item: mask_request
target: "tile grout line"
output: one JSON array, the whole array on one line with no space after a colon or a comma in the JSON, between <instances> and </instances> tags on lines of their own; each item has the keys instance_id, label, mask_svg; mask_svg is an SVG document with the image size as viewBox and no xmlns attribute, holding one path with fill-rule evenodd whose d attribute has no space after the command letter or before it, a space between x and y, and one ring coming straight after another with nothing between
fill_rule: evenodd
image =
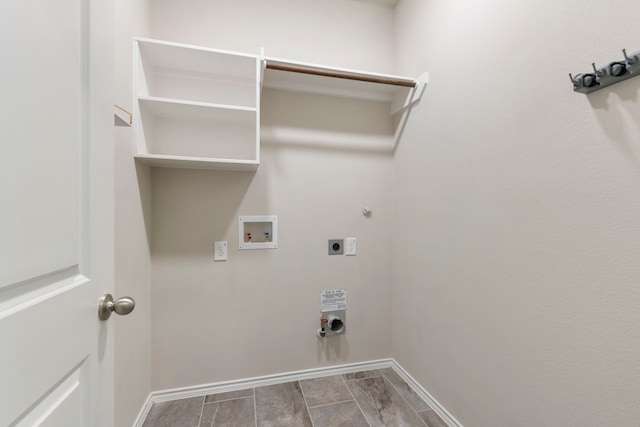
<instances>
[{"instance_id":1,"label":"tile grout line","mask_svg":"<svg viewBox=\"0 0 640 427\"><path fill-rule=\"evenodd\" d=\"M320 404L312 406L308 406L308 408L319 408L337 404L349 402L354 401L354 399L349 399L345 400L322 404Z\"/></svg>"},{"instance_id":2,"label":"tile grout line","mask_svg":"<svg viewBox=\"0 0 640 427\"><path fill-rule=\"evenodd\" d=\"M310 414L309 407L304 391L301 384L301 381L297 381L297 383L300 389L303 399L305 406L305 408L309 417L312 427L316 427L314 425L313 419Z\"/></svg>"},{"instance_id":3,"label":"tile grout line","mask_svg":"<svg viewBox=\"0 0 640 427\"><path fill-rule=\"evenodd\" d=\"M255 395L251 395L253 396L245 396L228 399L225 399L212 402L207 402L205 401L204 405L206 405L216 403L227 402L235 400L244 399L252 397L255 397Z\"/></svg>"},{"instance_id":4,"label":"tile grout line","mask_svg":"<svg viewBox=\"0 0 640 427\"><path fill-rule=\"evenodd\" d=\"M347 384L347 380L346 379L342 374L341 377L345 386L351 395L353 399L353 400L356 404L358 409L365 420L365 421L369 427L371 427L371 424L367 418L359 403L350 389ZM350 381L357 381L357 379L353 380Z\"/></svg>"},{"instance_id":5,"label":"tile grout line","mask_svg":"<svg viewBox=\"0 0 640 427\"><path fill-rule=\"evenodd\" d=\"M255 427L257 427L257 403L255 387L253 388L252 388L254 400L254 421Z\"/></svg>"},{"instance_id":6,"label":"tile grout line","mask_svg":"<svg viewBox=\"0 0 640 427\"><path fill-rule=\"evenodd\" d=\"M385 376L384 375L381 371L380 375L373 375L369 377L360 378L356 378L349 380L343 377L343 381L346 383L356 381L362 380L366 379L377 378L381 376Z\"/></svg>"},{"instance_id":7,"label":"tile grout line","mask_svg":"<svg viewBox=\"0 0 640 427\"><path fill-rule=\"evenodd\" d=\"M213 418L211 422L211 426L209 427L213 427L213 426L215 422L216 416L217 418L217 413L220 407L220 404L218 404L216 408L216 410L214 414Z\"/></svg>"},{"instance_id":8,"label":"tile grout line","mask_svg":"<svg viewBox=\"0 0 640 427\"><path fill-rule=\"evenodd\" d=\"M430 426L418 413L412 406L409 402L401 392L389 379L384 373L382 370L382 376L388 383L398 394L404 401L412 412L423 422L426 427L430 427ZM408 387L413 391L410 386Z\"/></svg>"},{"instance_id":9,"label":"tile grout line","mask_svg":"<svg viewBox=\"0 0 640 427\"><path fill-rule=\"evenodd\" d=\"M204 411L204 405L206 398L206 396L203 396L203 402L201 406L201 411L198 423L198 426L201 427L203 413Z\"/></svg>"}]
</instances>

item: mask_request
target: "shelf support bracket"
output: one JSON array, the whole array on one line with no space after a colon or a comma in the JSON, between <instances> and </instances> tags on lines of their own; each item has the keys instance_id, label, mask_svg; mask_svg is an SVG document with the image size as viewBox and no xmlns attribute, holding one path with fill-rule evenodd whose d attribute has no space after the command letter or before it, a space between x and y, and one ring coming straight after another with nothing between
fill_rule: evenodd
<instances>
[{"instance_id":1,"label":"shelf support bracket","mask_svg":"<svg viewBox=\"0 0 640 427\"><path fill-rule=\"evenodd\" d=\"M133 122L133 115L129 111L118 105L114 103L114 125L117 126L127 127L131 127Z\"/></svg>"},{"instance_id":2,"label":"shelf support bracket","mask_svg":"<svg viewBox=\"0 0 640 427\"><path fill-rule=\"evenodd\" d=\"M400 92L393 98L391 105L391 114L394 115L398 113L403 112L420 101L425 91L428 84L428 72L425 72L417 78L415 87L409 90Z\"/></svg>"}]
</instances>

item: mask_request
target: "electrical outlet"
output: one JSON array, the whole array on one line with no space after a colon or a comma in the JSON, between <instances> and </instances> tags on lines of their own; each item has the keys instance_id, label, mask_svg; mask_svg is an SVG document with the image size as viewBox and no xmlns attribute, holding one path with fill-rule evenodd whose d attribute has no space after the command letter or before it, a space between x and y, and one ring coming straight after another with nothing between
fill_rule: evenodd
<instances>
[{"instance_id":1,"label":"electrical outlet","mask_svg":"<svg viewBox=\"0 0 640 427\"><path fill-rule=\"evenodd\" d=\"M218 242L214 242L214 261L227 261L227 241L216 241Z\"/></svg>"},{"instance_id":2,"label":"electrical outlet","mask_svg":"<svg viewBox=\"0 0 640 427\"><path fill-rule=\"evenodd\" d=\"M343 244L343 239L332 239L328 241L328 254L331 255L341 255L344 253Z\"/></svg>"}]
</instances>

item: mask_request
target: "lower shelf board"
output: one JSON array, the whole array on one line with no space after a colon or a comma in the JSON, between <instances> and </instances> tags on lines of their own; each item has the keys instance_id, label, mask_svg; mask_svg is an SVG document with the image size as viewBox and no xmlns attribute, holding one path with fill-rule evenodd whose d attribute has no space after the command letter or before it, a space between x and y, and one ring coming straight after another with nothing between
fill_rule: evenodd
<instances>
[{"instance_id":1,"label":"lower shelf board","mask_svg":"<svg viewBox=\"0 0 640 427\"><path fill-rule=\"evenodd\" d=\"M164 155L156 154L139 154L134 156L139 161L154 167L165 167L178 168L199 169L237 171L243 171L252 172L257 171L260 162L256 160L224 159Z\"/></svg>"}]
</instances>

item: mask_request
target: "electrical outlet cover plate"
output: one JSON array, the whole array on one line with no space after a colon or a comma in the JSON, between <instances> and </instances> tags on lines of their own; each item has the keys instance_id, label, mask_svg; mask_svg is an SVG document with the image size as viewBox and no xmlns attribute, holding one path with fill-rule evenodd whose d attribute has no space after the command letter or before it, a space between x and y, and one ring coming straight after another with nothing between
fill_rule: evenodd
<instances>
[{"instance_id":1,"label":"electrical outlet cover plate","mask_svg":"<svg viewBox=\"0 0 640 427\"><path fill-rule=\"evenodd\" d=\"M227 241L217 241L215 242L214 243L214 261L227 261Z\"/></svg>"},{"instance_id":2,"label":"electrical outlet cover plate","mask_svg":"<svg viewBox=\"0 0 640 427\"><path fill-rule=\"evenodd\" d=\"M346 238L345 241L345 254L348 256L355 256L357 252L356 239L356 238L351 237L353 238Z\"/></svg>"}]
</instances>

